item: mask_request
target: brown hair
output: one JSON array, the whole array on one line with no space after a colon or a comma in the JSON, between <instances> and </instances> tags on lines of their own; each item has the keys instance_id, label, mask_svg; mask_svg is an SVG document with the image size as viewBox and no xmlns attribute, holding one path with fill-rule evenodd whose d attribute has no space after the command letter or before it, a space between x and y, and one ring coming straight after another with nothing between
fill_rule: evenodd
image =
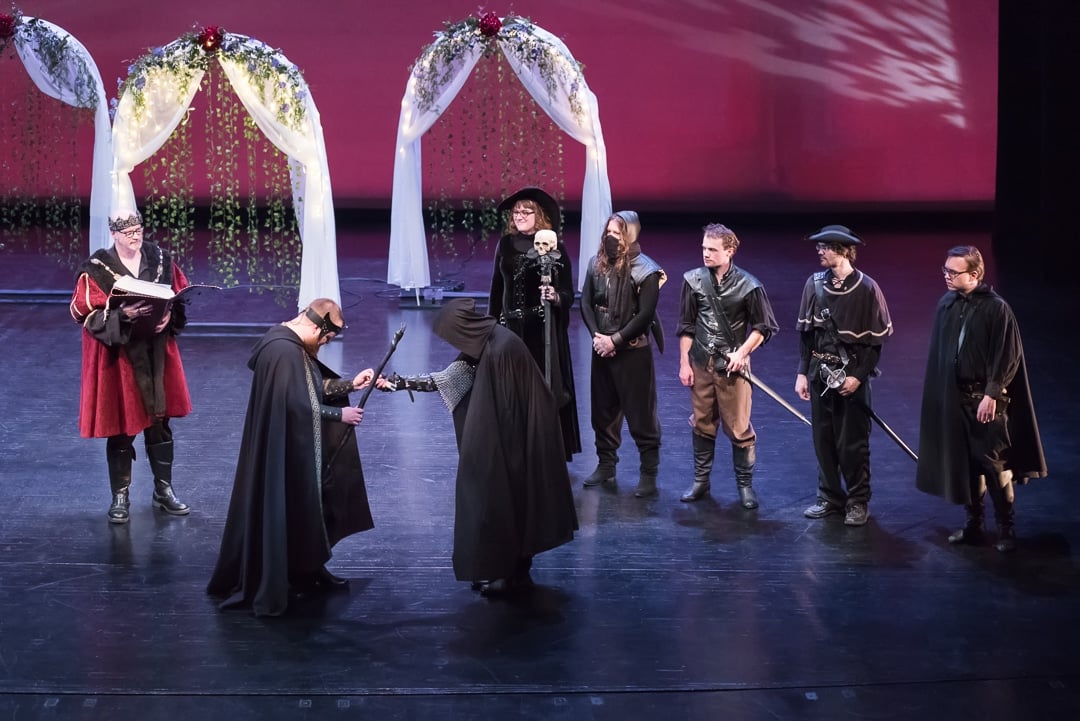
<instances>
[{"instance_id":1,"label":"brown hair","mask_svg":"<svg viewBox=\"0 0 1080 721\"><path fill-rule=\"evenodd\" d=\"M535 213L535 223L534 230L550 229L554 229L552 221L547 215L541 206L535 200L522 198L516 201L511 209L507 211L506 222L506 232L511 234L516 232L516 227L513 221L513 207L521 206L531 210Z\"/></svg>"},{"instance_id":2,"label":"brown hair","mask_svg":"<svg viewBox=\"0 0 1080 721\"><path fill-rule=\"evenodd\" d=\"M985 278L985 267L983 258L979 250L974 245L965 245L951 248L947 253L947 257L955 257L963 259L967 266L966 270L976 278L981 279Z\"/></svg>"},{"instance_id":3,"label":"brown hair","mask_svg":"<svg viewBox=\"0 0 1080 721\"><path fill-rule=\"evenodd\" d=\"M626 210L613 213L605 223L596 255L597 261L597 270L601 273L609 272L611 265L604 250L604 238L607 234L607 227L613 220L619 225L621 233L618 256L614 264L614 270L619 273L625 272L629 264L629 257L628 252L631 245L637 242L641 229L641 225L638 215L635 211Z\"/></svg>"},{"instance_id":4,"label":"brown hair","mask_svg":"<svg viewBox=\"0 0 1080 721\"><path fill-rule=\"evenodd\" d=\"M738 249L740 242L736 234L725 225L718 223L706 224L703 229L704 237L714 240L720 241L724 249L730 249L735 252Z\"/></svg>"}]
</instances>

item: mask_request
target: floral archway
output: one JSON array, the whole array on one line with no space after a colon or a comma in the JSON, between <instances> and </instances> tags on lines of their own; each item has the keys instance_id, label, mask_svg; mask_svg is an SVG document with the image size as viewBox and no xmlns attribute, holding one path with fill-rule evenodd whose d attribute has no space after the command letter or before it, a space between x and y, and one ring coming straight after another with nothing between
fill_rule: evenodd
<instances>
[{"instance_id":1,"label":"floral archway","mask_svg":"<svg viewBox=\"0 0 1080 721\"><path fill-rule=\"evenodd\" d=\"M111 211L136 208L130 172L162 147L184 117L211 61L216 59L248 113L269 142L288 157L292 183L293 205L303 246L298 301L299 308L320 296L340 302L336 247L336 231L327 158L319 113L299 69L279 51L260 41L211 26L182 37L139 58L129 70L116 103L112 131L113 167L111 182Z\"/></svg>"},{"instance_id":2,"label":"floral archway","mask_svg":"<svg viewBox=\"0 0 1080 721\"><path fill-rule=\"evenodd\" d=\"M70 106L92 110L94 114L94 136L89 235L91 251L108 241L109 198L107 191L112 160L109 114L103 83L96 64L84 46L67 31L48 21L16 12L12 15L0 14L0 53L8 39L12 40L17 53L34 84L45 94Z\"/></svg>"},{"instance_id":3,"label":"floral archway","mask_svg":"<svg viewBox=\"0 0 1080 721\"><path fill-rule=\"evenodd\" d=\"M587 86L580 66L560 39L525 18L488 13L447 26L421 54L414 65L403 96L397 136L392 195L391 230L387 282L405 288L420 288L431 284L422 205L421 162L421 139L461 89L482 55L498 47L525 88L559 128L586 147L586 165L582 196L579 269L585 268L596 247L590 240L599 238L612 206L605 147L599 120L597 99ZM579 290L585 274L580 272L578 282Z\"/></svg>"}]
</instances>

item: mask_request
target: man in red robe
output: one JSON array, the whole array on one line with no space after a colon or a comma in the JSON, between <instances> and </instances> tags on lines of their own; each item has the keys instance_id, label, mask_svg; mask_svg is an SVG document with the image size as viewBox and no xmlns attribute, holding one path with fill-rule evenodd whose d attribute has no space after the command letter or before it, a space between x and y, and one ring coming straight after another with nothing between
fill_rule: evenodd
<instances>
[{"instance_id":1,"label":"man in red robe","mask_svg":"<svg viewBox=\"0 0 1080 721\"><path fill-rule=\"evenodd\" d=\"M175 293L189 285L185 276L166 250L144 240L142 220L138 212L122 212L109 220L114 246L96 251L80 268L70 308L73 319L83 325L81 396L79 426L82 438L106 438L106 451L112 498L107 517L110 523L123 524L129 522L129 493L135 436L143 432L146 454L154 474L153 506L171 515L187 515L191 508L177 499L172 488L173 437L168 420L189 414L191 402L175 335L186 325L183 303L174 303L148 334L137 333L138 321L153 313L150 301L132 300L110 308L109 297L117 280L125 275L171 287Z\"/></svg>"}]
</instances>

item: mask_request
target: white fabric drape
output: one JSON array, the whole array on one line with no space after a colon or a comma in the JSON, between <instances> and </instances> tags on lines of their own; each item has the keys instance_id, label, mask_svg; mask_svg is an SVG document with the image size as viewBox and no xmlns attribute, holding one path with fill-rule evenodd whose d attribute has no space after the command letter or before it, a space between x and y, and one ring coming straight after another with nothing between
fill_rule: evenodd
<instances>
[{"instance_id":1,"label":"white fabric drape","mask_svg":"<svg viewBox=\"0 0 1080 721\"><path fill-rule=\"evenodd\" d=\"M225 55L219 55L219 61L238 96L256 124L272 144L290 159L294 207L303 248L298 303L301 309L317 298L329 298L340 304L339 281L336 252L336 229L328 165L320 116L306 84L303 80L297 91L303 94L304 118L301 128L293 129L278 120L278 104L269 88L262 97L241 63ZM288 59L278 55L279 62L289 65ZM255 42L245 38L243 42Z\"/></svg>"},{"instance_id":2,"label":"white fabric drape","mask_svg":"<svg viewBox=\"0 0 1080 721\"><path fill-rule=\"evenodd\" d=\"M391 229L387 282L405 288L420 288L431 284L422 207L421 137L458 93L481 55L483 49L475 46L461 57L459 66L430 111L422 112L417 108L416 71L410 76L403 98L397 137L391 215ZM536 64L520 62L510 47L511 42L499 38L499 46L529 93L561 129L586 147L586 169L582 195L582 210L578 272L578 289L583 285L585 264L594 254L612 205L605 146L600 126L597 100L578 73L556 73L557 85L554 97L549 97L547 84ZM576 65L574 58L561 40L539 27L533 25L532 34L546 43L554 54L556 62ZM571 98L583 111L579 117L572 111ZM580 79L572 86L567 86L565 80L575 76ZM445 37L435 42L449 42Z\"/></svg>"},{"instance_id":3,"label":"white fabric drape","mask_svg":"<svg viewBox=\"0 0 1080 721\"><path fill-rule=\"evenodd\" d=\"M404 288L420 288L430 285L430 273L422 206L422 189L421 138L432 126L463 86L482 54L482 49L474 47L463 55L454 73L431 108L425 111L417 107L417 79L415 71L410 78L403 98L397 135L392 194L390 249L388 259L388 282Z\"/></svg>"},{"instance_id":4,"label":"white fabric drape","mask_svg":"<svg viewBox=\"0 0 1080 721\"><path fill-rule=\"evenodd\" d=\"M589 260L596 254L605 224L612 211L612 201L607 169L606 147L603 138L599 119L597 99L581 77L573 86L566 86L566 80L575 76L569 72L556 72L557 89L553 97L549 96L548 86L536 65L522 63L513 52L508 41L500 39L499 44L510 65L532 97L560 129L585 146L586 164L582 195L579 258L576 267L578 274L577 289L581 290ZM549 32L535 26L532 33L556 50L556 63L575 65L576 62L563 42ZM582 109L581 118L573 113L572 102Z\"/></svg>"},{"instance_id":5,"label":"white fabric drape","mask_svg":"<svg viewBox=\"0 0 1080 721\"><path fill-rule=\"evenodd\" d=\"M268 84L266 95L262 96L242 63L224 54L218 54L219 63L248 113L270 142L288 157L292 180L294 209L303 246L298 306L302 308L316 298L329 298L341 304L336 252L336 230L327 158L319 113L305 83L294 89L303 94L304 120L300 128L293 129L279 121L277 103ZM157 68L146 73L142 92L145 102L137 120L132 96L126 91L119 101L113 124L113 146L114 160L112 210L136 209L130 174L135 166L147 159L165 143L185 115L205 73L194 69L184 93L175 77ZM259 42L245 36L227 34L225 43L240 45ZM276 54L283 68L292 65L283 55Z\"/></svg>"},{"instance_id":6,"label":"white fabric drape","mask_svg":"<svg viewBox=\"0 0 1080 721\"><path fill-rule=\"evenodd\" d=\"M67 31L45 20L23 16L22 23L34 22L66 45L73 57L74 61L59 69L56 75L49 73L34 35L30 33L16 32L14 39L15 48L31 79L41 91L51 97L74 107L93 107L95 113L90 205L89 252L108 246L111 241L108 229L109 199L108 191L112 159L110 126L107 101L99 70L85 47ZM81 87L88 79L93 85L93 106L87 105L89 98L80 96Z\"/></svg>"}]
</instances>

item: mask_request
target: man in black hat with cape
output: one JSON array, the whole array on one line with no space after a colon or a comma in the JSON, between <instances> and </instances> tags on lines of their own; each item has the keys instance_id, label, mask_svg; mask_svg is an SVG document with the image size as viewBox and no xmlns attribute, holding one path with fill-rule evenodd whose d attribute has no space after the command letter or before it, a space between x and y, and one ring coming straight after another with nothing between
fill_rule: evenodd
<instances>
[{"instance_id":1,"label":"man in black hat with cape","mask_svg":"<svg viewBox=\"0 0 1080 721\"><path fill-rule=\"evenodd\" d=\"M869 517L868 504L871 498L869 437L872 423L870 380L876 373L883 342L894 330L882 290L873 279L853 266L861 239L844 226L830 225L807 237L815 246L824 271L811 274L804 287L796 327L800 334L800 364L795 383L795 394L811 403L814 445L819 465L817 501L803 512L807 518L818 519L843 512L846 526L864 526Z\"/></svg>"}]
</instances>

